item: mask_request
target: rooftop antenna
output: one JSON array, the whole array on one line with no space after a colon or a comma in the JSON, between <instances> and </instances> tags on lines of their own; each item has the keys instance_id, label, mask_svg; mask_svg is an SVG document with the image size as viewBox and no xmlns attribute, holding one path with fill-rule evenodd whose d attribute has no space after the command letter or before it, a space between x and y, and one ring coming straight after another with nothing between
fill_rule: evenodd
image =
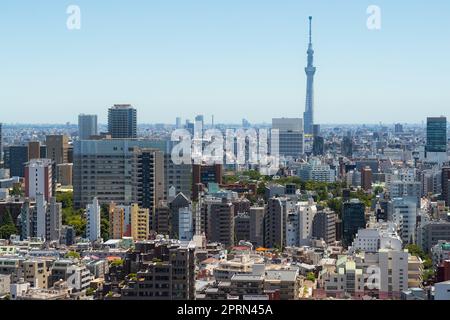
<instances>
[{"instance_id":1,"label":"rooftop antenna","mask_svg":"<svg viewBox=\"0 0 450 320\"><path fill-rule=\"evenodd\" d=\"M314 17L310 16L309 17L309 43L312 44L312 18Z\"/></svg>"}]
</instances>

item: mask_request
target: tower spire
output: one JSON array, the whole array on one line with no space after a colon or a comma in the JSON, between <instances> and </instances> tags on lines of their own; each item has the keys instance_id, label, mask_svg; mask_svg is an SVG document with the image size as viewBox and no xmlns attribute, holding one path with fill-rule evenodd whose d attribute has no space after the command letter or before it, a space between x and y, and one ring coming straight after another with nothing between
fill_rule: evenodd
<instances>
[{"instance_id":1,"label":"tower spire","mask_svg":"<svg viewBox=\"0 0 450 320\"><path fill-rule=\"evenodd\" d=\"M312 42L312 18L314 17L310 16L309 17L309 43L311 46Z\"/></svg>"}]
</instances>

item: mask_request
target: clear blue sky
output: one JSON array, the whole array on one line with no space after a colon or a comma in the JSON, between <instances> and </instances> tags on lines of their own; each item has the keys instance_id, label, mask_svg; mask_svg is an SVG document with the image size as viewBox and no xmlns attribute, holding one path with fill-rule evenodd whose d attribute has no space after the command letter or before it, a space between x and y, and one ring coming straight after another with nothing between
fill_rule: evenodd
<instances>
[{"instance_id":1,"label":"clear blue sky","mask_svg":"<svg viewBox=\"0 0 450 320\"><path fill-rule=\"evenodd\" d=\"M1 122L53 123L76 122L78 113L98 113L101 122L105 122L107 108L114 103L131 103L138 108L139 123L164 122L173 123L176 116L193 118L197 114L204 114L207 120L214 113L217 122L240 122L243 117L252 122L270 122L272 117L298 117L303 115L306 83L305 74L307 39L307 16L314 15L314 43L317 71L315 89L317 123L366 123L421 122L427 116L450 115L450 2L446 0L314 0L108 0L2 0L0 4L0 80ZM82 26L80 31L69 31L66 27L66 7L71 4L79 5L82 13ZM372 3L382 8L382 30L368 31L366 9Z\"/></svg>"}]
</instances>

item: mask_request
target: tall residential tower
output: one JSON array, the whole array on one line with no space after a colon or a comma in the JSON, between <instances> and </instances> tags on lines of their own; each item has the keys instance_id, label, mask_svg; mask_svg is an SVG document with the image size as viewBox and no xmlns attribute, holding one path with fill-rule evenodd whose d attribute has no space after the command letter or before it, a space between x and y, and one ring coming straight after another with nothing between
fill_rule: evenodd
<instances>
[{"instance_id":1,"label":"tall residential tower","mask_svg":"<svg viewBox=\"0 0 450 320\"><path fill-rule=\"evenodd\" d=\"M312 18L310 15L309 20L309 45L307 53L308 55L308 62L307 66L305 70L307 77L307 82L306 103L304 115L304 130L305 134L313 134L314 116L314 78L316 71L316 67L314 67L314 52L312 44Z\"/></svg>"}]
</instances>

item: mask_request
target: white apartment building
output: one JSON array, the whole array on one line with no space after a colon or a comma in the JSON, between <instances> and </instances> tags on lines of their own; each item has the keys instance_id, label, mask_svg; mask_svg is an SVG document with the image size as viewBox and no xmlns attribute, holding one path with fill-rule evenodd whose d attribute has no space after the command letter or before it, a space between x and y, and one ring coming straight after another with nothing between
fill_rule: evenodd
<instances>
[{"instance_id":1,"label":"white apartment building","mask_svg":"<svg viewBox=\"0 0 450 320\"><path fill-rule=\"evenodd\" d=\"M91 241L97 241L101 236L101 209L97 198L94 198L92 204L88 204L86 210L87 220L86 233L86 237Z\"/></svg>"},{"instance_id":2,"label":"white apartment building","mask_svg":"<svg viewBox=\"0 0 450 320\"><path fill-rule=\"evenodd\" d=\"M28 163L26 164L25 171L25 195L31 199L36 199L37 195L40 194L44 195L45 200L48 201L53 195L53 183L52 179L53 175L52 170L52 159L33 159Z\"/></svg>"},{"instance_id":3,"label":"white apartment building","mask_svg":"<svg viewBox=\"0 0 450 320\"><path fill-rule=\"evenodd\" d=\"M393 222L398 225L400 230L399 234L404 244L415 243L416 239L416 228L417 216L418 210L415 202L409 199L398 198L394 198L390 201L388 209L388 221Z\"/></svg>"}]
</instances>

